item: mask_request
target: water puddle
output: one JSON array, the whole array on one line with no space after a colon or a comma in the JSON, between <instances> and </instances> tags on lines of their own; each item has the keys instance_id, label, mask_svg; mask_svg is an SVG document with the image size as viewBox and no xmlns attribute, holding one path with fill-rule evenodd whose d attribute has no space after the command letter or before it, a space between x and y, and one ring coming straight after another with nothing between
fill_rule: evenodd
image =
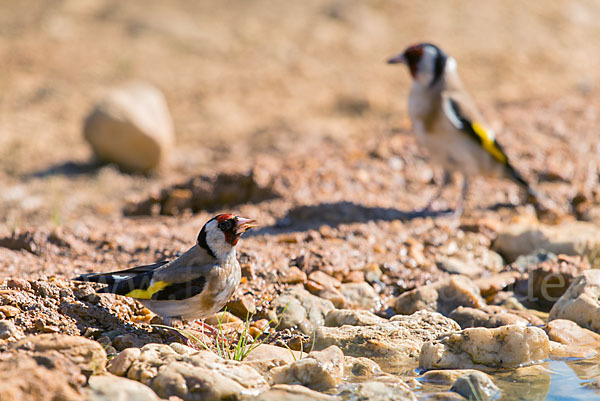
<instances>
[{"instance_id":1,"label":"water puddle","mask_svg":"<svg viewBox=\"0 0 600 401\"><path fill-rule=\"evenodd\" d=\"M509 371L487 372L492 378L495 383L502 391L502 396L495 401L516 401L520 400L527 401L543 401L600 400L600 355L583 360L551 360L542 364L517 369ZM436 384L418 380L419 385L415 390L419 398L425 398L428 393L448 391L450 384Z\"/></svg>"}]
</instances>

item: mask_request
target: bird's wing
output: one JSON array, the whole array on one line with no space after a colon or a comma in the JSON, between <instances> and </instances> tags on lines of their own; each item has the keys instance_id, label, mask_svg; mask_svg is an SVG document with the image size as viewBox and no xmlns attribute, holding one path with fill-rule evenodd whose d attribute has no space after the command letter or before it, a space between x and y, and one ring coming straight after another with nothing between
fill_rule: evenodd
<instances>
[{"instance_id":1,"label":"bird's wing","mask_svg":"<svg viewBox=\"0 0 600 401\"><path fill-rule=\"evenodd\" d=\"M207 274L215 267L214 263L206 263L209 258L205 255L205 251L195 246L178 258L170 262L160 262L155 264L135 267L130 269L108 273L80 275L76 280L96 282L108 285L97 292L101 293L111 293L141 299L164 300L182 300L198 294L205 288Z\"/></svg>"},{"instance_id":2,"label":"bird's wing","mask_svg":"<svg viewBox=\"0 0 600 401\"><path fill-rule=\"evenodd\" d=\"M462 96L456 92L444 92L442 95L442 108L445 115L454 127L468 135L472 139L478 142L484 150L492 156L496 160L504 165L508 165L508 157L496 140L493 132L486 127L482 120L480 114L470 99L466 95Z\"/></svg>"},{"instance_id":3,"label":"bird's wing","mask_svg":"<svg viewBox=\"0 0 600 401\"><path fill-rule=\"evenodd\" d=\"M123 270L103 273L91 273L83 274L73 279L76 281L81 281L96 282L104 284L113 284L118 281L140 275L147 274L169 263L169 261L160 261L155 263L146 265L136 266L132 268Z\"/></svg>"},{"instance_id":4,"label":"bird's wing","mask_svg":"<svg viewBox=\"0 0 600 401\"><path fill-rule=\"evenodd\" d=\"M488 153L497 161L505 166L509 176L524 188L525 188L533 203L538 203L540 195L529 184L514 167L510 162L502 147L497 141L493 132L483 122L481 115L468 95L455 91L447 91L442 94L442 108L445 115L452 124L459 130L467 134L474 140Z\"/></svg>"}]
</instances>

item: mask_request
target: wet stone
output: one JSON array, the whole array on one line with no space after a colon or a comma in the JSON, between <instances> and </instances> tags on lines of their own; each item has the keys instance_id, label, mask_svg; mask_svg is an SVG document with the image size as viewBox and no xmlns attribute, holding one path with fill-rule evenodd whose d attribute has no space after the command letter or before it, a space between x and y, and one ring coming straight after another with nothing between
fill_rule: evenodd
<instances>
[{"instance_id":1,"label":"wet stone","mask_svg":"<svg viewBox=\"0 0 600 401\"><path fill-rule=\"evenodd\" d=\"M470 400L490 401L499 398L501 392L499 388L488 375L482 372L476 371L464 375L458 378L449 390L457 393Z\"/></svg>"}]
</instances>

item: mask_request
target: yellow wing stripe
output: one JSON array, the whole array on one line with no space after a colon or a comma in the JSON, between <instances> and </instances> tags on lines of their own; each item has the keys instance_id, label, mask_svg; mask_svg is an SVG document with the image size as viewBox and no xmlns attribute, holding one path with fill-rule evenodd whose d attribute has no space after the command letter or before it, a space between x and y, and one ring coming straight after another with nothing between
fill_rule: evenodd
<instances>
[{"instance_id":1,"label":"yellow wing stripe","mask_svg":"<svg viewBox=\"0 0 600 401\"><path fill-rule=\"evenodd\" d=\"M151 299L152 295L170 285L171 284L163 281L157 281L145 290L137 289L130 292L124 295L134 298L143 299Z\"/></svg>"},{"instance_id":2,"label":"yellow wing stripe","mask_svg":"<svg viewBox=\"0 0 600 401\"><path fill-rule=\"evenodd\" d=\"M483 147L492 157L503 164L507 164L508 159L505 153L498 146L495 140L489 137L487 133L483 127L479 124L475 122L472 122L471 125L474 131L480 139Z\"/></svg>"}]
</instances>

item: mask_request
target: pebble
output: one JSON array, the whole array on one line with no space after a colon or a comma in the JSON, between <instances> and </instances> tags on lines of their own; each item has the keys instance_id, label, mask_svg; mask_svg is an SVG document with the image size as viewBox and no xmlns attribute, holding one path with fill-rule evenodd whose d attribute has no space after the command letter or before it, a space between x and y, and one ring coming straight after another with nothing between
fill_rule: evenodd
<instances>
[{"instance_id":1,"label":"pebble","mask_svg":"<svg viewBox=\"0 0 600 401\"><path fill-rule=\"evenodd\" d=\"M453 276L436 282L432 284L423 286L404 293L394 300L394 308L397 313L401 314L408 315L420 310L436 311L446 316L455 309L460 306L477 308L481 308L485 306L485 302L480 295L479 289L469 278L462 276Z\"/></svg>"},{"instance_id":2,"label":"pebble","mask_svg":"<svg viewBox=\"0 0 600 401\"><path fill-rule=\"evenodd\" d=\"M556 319L547 323L545 330L550 340L558 342L567 345L585 345L589 344L600 343L600 335L590 330L581 327L573 321L561 319Z\"/></svg>"},{"instance_id":3,"label":"pebble","mask_svg":"<svg viewBox=\"0 0 600 401\"><path fill-rule=\"evenodd\" d=\"M312 334L316 328L323 325L328 311L335 309L332 302L313 295L301 288L290 288L284 292L271 302L272 308L268 313L269 319L279 323L278 329L280 330L297 328L301 332L308 335Z\"/></svg>"},{"instance_id":4,"label":"pebble","mask_svg":"<svg viewBox=\"0 0 600 401\"><path fill-rule=\"evenodd\" d=\"M469 400L491 401L500 397L501 396L501 392L499 388L486 373L478 371L471 372L460 377L455 381L450 390L459 394Z\"/></svg>"},{"instance_id":5,"label":"pebble","mask_svg":"<svg viewBox=\"0 0 600 401\"><path fill-rule=\"evenodd\" d=\"M596 332L600 332L600 301L598 297L600 293L600 270L592 269L584 272L574 280L565 293L559 298L550 311L549 320L562 319L570 320L577 323L581 327L589 329Z\"/></svg>"}]
</instances>

